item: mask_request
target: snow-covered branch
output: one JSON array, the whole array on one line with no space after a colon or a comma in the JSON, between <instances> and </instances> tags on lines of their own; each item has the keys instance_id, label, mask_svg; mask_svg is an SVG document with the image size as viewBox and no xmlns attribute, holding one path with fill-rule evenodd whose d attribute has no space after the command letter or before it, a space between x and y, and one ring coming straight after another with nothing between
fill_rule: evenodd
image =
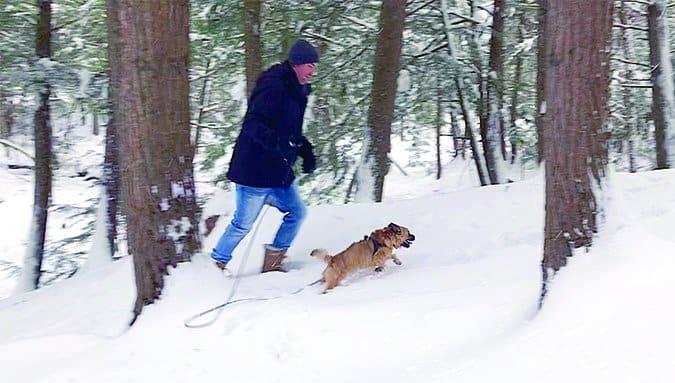
<instances>
[{"instance_id":1,"label":"snow-covered branch","mask_svg":"<svg viewBox=\"0 0 675 383\"><path fill-rule=\"evenodd\" d=\"M632 25L628 25L619 23L614 23L613 27L616 28L625 29L638 30L636 31L648 32L648 28L644 27L640 27Z\"/></svg>"},{"instance_id":2,"label":"snow-covered branch","mask_svg":"<svg viewBox=\"0 0 675 383\"><path fill-rule=\"evenodd\" d=\"M4 145L8 147L16 150L28 157L30 160L34 162L34 157L29 153L19 146L9 141L4 139L0 139L0 144Z\"/></svg>"}]
</instances>

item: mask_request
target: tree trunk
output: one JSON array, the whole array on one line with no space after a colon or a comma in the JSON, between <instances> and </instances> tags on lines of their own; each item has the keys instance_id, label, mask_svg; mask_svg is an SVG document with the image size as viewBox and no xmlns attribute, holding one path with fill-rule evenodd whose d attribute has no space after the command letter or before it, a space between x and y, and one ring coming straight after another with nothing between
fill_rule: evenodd
<instances>
[{"instance_id":1,"label":"tree trunk","mask_svg":"<svg viewBox=\"0 0 675 383\"><path fill-rule=\"evenodd\" d=\"M105 149L103 169L103 181L105 188L105 192L107 215L106 214L107 238L111 256L114 256L117 250L117 241L118 215L120 195L120 179L119 150L119 142L115 118L111 115L106 126ZM114 91L111 85L109 93L111 98Z\"/></svg>"},{"instance_id":2,"label":"tree trunk","mask_svg":"<svg viewBox=\"0 0 675 383\"><path fill-rule=\"evenodd\" d=\"M514 165L518 154L519 137L520 135L516 123L519 117L518 108L520 101L519 96L522 89L521 82L522 75L523 57L525 55L519 54L515 59L516 61L514 71L514 76L512 90L509 121L510 127L509 135L511 148L510 164ZM519 19L521 27L518 30L518 43L522 43L525 38L523 30L526 22L525 12L520 12Z\"/></svg>"},{"instance_id":3,"label":"tree trunk","mask_svg":"<svg viewBox=\"0 0 675 383\"><path fill-rule=\"evenodd\" d=\"M494 173L494 178L493 183L500 183L497 164L500 160L496 154L498 144L501 150L501 161L506 160L507 156L504 118L503 109L504 90L503 47L504 19L503 12L504 0L493 0L493 10L492 14L493 18L490 46L488 83L488 96L487 94L489 109L488 111L489 131L487 135L490 141L488 146L490 150L490 158L487 162L489 172Z\"/></svg>"},{"instance_id":4,"label":"tree trunk","mask_svg":"<svg viewBox=\"0 0 675 383\"><path fill-rule=\"evenodd\" d=\"M673 164L673 156L675 156L675 121L673 117L675 106L673 91L672 66L670 59L669 49L668 28L666 20L666 5L664 0L654 0L648 7L648 20L651 74L653 103L652 104L652 111L655 128L657 169L663 169L670 168Z\"/></svg>"},{"instance_id":5,"label":"tree trunk","mask_svg":"<svg viewBox=\"0 0 675 383\"><path fill-rule=\"evenodd\" d=\"M453 138L453 148L454 150L453 157L458 157L456 156L461 155L462 159L465 159L465 137L463 136L460 137L460 131L457 119L457 113L454 109L454 105L449 108L449 112L451 120L451 134Z\"/></svg>"},{"instance_id":6,"label":"tree trunk","mask_svg":"<svg viewBox=\"0 0 675 383\"><path fill-rule=\"evenodd\" d=\"M637 122L637 115L632 88L625 86L621 90L623 94L623 116L622 123L624 124L627 138L627 153L630 173L636 172L637 168L635 158L635 152L634 144ZM619 36L619 43L622 49L624 58L626 61L623 65L623 77L630 82L634 76L631 61L632 63L634 59L631 35L629 28L621 28ZM622 25L628 25L633 20L628 15L626 11L626 4L621 1L619 16Z\"/></svg>"},{"instance_id":7,"label":"tree trunk","mask_svg":"<svg viewBox=\"0 0 675 383\"><path fill-rule=\"evenodd\" d=\"M439 76L437 75L435 79L436 81L435 87L436 89L436 164L437 168L436 177L437 180L441 178L442 174L441 147L441 141L443 121L442 114L442 101Z\"/></svg>"},{"instance_id":8,"label":"tree trunk","mask_svg":"<svg viewBox=\"0 0 675 383\"><path fill-rule=\"evenodd\" d=\"M46 233L47 221L52 189L52 131L50 117L50 107L49 100L51 92L50 84L44 77L40 77L37 81L39 88L39 104L34 116L35 171L34 176L34 198L32 218L29 235L29 244L20 279L16 288L17 293L36 289L39 285ZM51 56L51 2L47 0L37 0L39 15L37 20L35 54L39 60L49 60ZM42 65L38 63L38 68Z\"/></svg>"},{"instance_id":9,"label":"tree trunk","mask_svg":"<svg viewBox=\"0 0 675 383\"><path fill-rule=\"evenodd\" d=\"M127 223L129 252L133 255L136 279L137 294L132 325L145 305L150 304L162 294L163 278L169 265L188 260L199 247L197 213L191 152L188 68L189 42L189 3L183 0L147 0L142 2L130 0L107 0L111 77L113 92L113 113L119 139L120 165L124 171L122 180Z\"/></svg>"},{"instance_id":10,"label":"tree trunk","mask_svg":"<svg viewBox=\"0 0 675 383\"><path fill-rule=\"evenodd\" d=\"M465 132L466 140L468 140L471 148L479 179L481 186L485 186L488 184L486 178L484 168L480 159L481 155L478 149L478 144L473 133L473 123L467 98L465 96L465 86L462 74L462 66L460 66L454 52L452 37L449 32L451 27L448 12L448 8L446 0L441 0L441 9L445 29L446 39L448 43L448 53L455 69L456 73L454 77L454 81L458 96L461 110L465 123Z\"/></svg>"},{"instance_id":11,"label":"tree trunk","mask_svg":"<svg viewBox=\"0 0 675 383\"><path fill-rule=\"evenodd\" d=\"M262 71L262 43L260 38L261 24L261 16L262 0L244 0L243 4L244 28L245 67L246 72L247 94L247 98L250 97L258 77Z\"/></svg>"},{"instance_id":12,"label":"tree trunk","mask_svg":"<svg viewBox=\"0 0 675 383\"><path fill-rule=\"evenodd\" d=\"M546 106L544 96L544 89L546 70L547 66L545 56L545 36L544 32L546 24L546 19L548 7L548 0L538 0L539 7L538 12L537 45L537 78L536 101L535 106L538 110L535 110L535 123L537 131L537 150L539 163L544 160L544 146L543 119L546 112Z\"/></svg>"},{"instance_id":13,"label":"tree trunk","mask_svg":"<svg viewBox=\"0 0 675 383\"><path fill-rule=\"evenodd\" d=\"M496 159L497 130L491 128L490 113L490 104L488 94L488 76L486 67L482 58L479 43L480 34L475 25L472 25L473 32L472 37L469 42L470 50L472 52L474 65L477 70L478 108L479 122L479 132L483 153L485 172L490 184L498 184ZM469 0L469 4L471 9L471 17L475 19L478 9L477 1Z\"/></svg>"},{"instance_id":14,"label":"tree trunk","mask_svg":"<svg viewBox=\"0 0 675 383\"><path fill-rule=\"evenodd\" d=\"M99 134L100 128L98 116L98 113L94 112L92 114L92 133L94 136L98 136Z\"/></svg>"},{"instance_id":15,"label":"tree trunk","mask_svg":"<svg viewBox=\"0 0 675 383\"><path fill-rule=\"evenodd\" d=\"M8 96L0 86L0 139L8 139L12 133L13 117L13 107ZM0 55L0 65L2 65L2 59Z\"/></svg>"},{"instance_id":16,"label":"tree trunk","mask_svg":"<svg viewBox=\"0 0 675 383\"><path fill-rule=\"evenodd\" d=\"M541 265L543 274L542 303L546 292L546 284L555 272L566 264L566 258L572 255L572 248L591 247L593 235L597 232L596 217L600 209L593 191L595 185L601 183L607 162L606 143L606 124L608 112L609 60L613 4L613 0L549 0L548 16L545 31L547 66L544 92L548 110L544 117L546 185L545 227L543 260Z\"/></svg>"},{"instance_id":17,"label":"tree trunk","mask_svg":"<svg viewBox=\"0 0 675 383\"><path fill-rule=\"evenodd\" d=\"M373 84L371 94L371 103L368 111L367 126L368 138L359 172L358 188L357 192L361 201L367 200L382 202L384 181L389 169L388 155L391 144L391 126L393 118L399 68L402 45L402 39L406 10L406 0L384 0L382 4L379 25L379 33L376 47L373 71Z\"/></svg>"}]
</instances>

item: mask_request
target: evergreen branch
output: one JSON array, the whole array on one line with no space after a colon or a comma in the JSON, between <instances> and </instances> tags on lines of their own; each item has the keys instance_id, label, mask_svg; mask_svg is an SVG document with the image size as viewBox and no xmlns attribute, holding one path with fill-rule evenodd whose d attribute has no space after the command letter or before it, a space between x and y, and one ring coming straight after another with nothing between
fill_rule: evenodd
<instances>
[{"instance_id":1,"label":"evergreen branch","mask_svg":"<svg viewBox=\"0 0 675 383\"><path fill-rule=\"evenodd\" d=\"M339 64L334 66L332 70L331 70L325 74L319 77L319 81L323 80L327 78L335 72L339 71L341 69L351 63L356 59L362 55L364 53L370 48L369 44L363 47L354 55L343 62Z\"/></svg>"},{"instance_id":2,"label":"evergreen branch","mask_svg":"<svg viewBox=\"0 0 675 383\"><path fill-rule=\"evenodd\" d=\"M426 7L432 3L436 1L437 0L429 0L416 8L407 13L407 17L412 15L416 13L418 11Z\"/></svg>"},{"instance_id":3,"label":"evergreen branch","mask_svg":"<svg viewBox=\"0 0 675 383\"><path fill-rule=\"evenodd\" d=\"M376 31L377 29L378 28L372 25L368 25L367 23L352 17L343 14L339 16L356 24L364 27L367 29L372 31Z\"/></svg>"}]
</instances>

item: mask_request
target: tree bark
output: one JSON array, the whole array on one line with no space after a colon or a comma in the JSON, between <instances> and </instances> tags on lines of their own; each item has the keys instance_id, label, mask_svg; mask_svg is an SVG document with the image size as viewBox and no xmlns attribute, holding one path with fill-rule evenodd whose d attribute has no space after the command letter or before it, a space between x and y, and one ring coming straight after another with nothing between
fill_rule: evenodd
<instances>
[{"instance_id":1,"label":"tree bark","mask_svg":"<svg viewBox=\"0 0 675 383\"><path fill-rule=\"evenodd\" d=\"M10 101L8 96L0 86L0 139L7 139L11 136L13 124L13 107ZM3 61L0 55L0 64L1 66Z\"/></svg>"},{"instance_id":2,"label":"tree bark","mask_svg":"<svg viewBox=\"0 0 675 383\"><path fill-rule=\"evenodd\" d=\"M521 80L522 79L523 55L519 54L515 59L516 61L514 71L514 75L512 89L509 121L510 127L509 134L511 149L510 163L514 165L518 155L518 146L520 142L519 137L520 135L516 123L519 117L518 105L520 104L520 100L519 96L522 89ZM524 32L526 21L525 12L520 12L519 19L521 27L518 28L518 43L522 43L525 39Z\"/></svg>"},{"instance_id":3,"label":"tree bark","mask_svg":"<svg viewBox=\"0 0 675 383\"><path fill-rule=\"evenodd\" d=\"M368 137L364 159L361 164L360 174L369 174L364 177L360 175L358 184L359 190L372 190L371 201L382 202L384 181L389 169L389 161L388 154L391 149L391 126L393 118L402 45L402 38L406 13L405 8L406 0L383 0L381 8L379 27L379 33L376 48L373 70L373 83L367 121L367 131ZM372 183L372 187L366 183Z\"/></svg>"},{"instance_id":4,"label":"tree bark","mask_svg":"<svg viewBox=\"0 0 675 383\"><path fill-rule=\"evenodd\" d=\"M451 134L453 138L453 148L454 150L453 157L457 157L460 154L463 160L465 157L465 137L460 135L460 131L457 119L457 114L453 106L451 105L449 112L451 120Z\"/></svg>"},{"instance_id":5,"label":"tree bark","mask_svg":"<svg viewBox=\"0 0 675 383\"><path fill-rule=\"evenodd\" d=\"M637 128L637 114L633 94L633 90L629 87L622 87L621 90L623 98L623 107L624 109L622 121L625 127L627 146L627 151L629 172L636 172L637 168L635 158L635 150L634 145L635 135ZM628 63L634 60L633 48L629 29L622 28L619 33L619 43L623 52L623 57L626 61L623 65L623 77L628 81L632 80L634 76L632 66ZM621 1L620 5L619 18L622 25L628 25L632 20L628 15L626 9L627 5Z\"/></svg>"},{"instance_id":6,"label":"tree bark","mask_svg":"<svg viewBox=\"0 0 675 383\"><path fill-rule=\"evenodd\" d=\"M535 110L535 123L537 131L537 144L538 162L541 163L544 159L544 144L543 119L546 112L546 106L544 96L544 91L546 71L547 66L545 57L546 53L545 35L546 19L548 8L548 4L549 0L538 0L538 8L537 49L537 74L536 101L535 106L538 110Z\"/></svg>"},{"instance_id":7,"label":"tree bark","mask_svg":"<svg viewBox=\"0 0 675 383\"><path fill-rule=\"evenodd\" d=\"M546 285L553 273L566 264L566 258L572 255L572 248L590 247L594 234L597 230L596 218L600 209L593 188L602 182L607 161L606 144L606 130L608 110L609 58L613 4L613 0L549 0L548 16L545 31L547 67L544 93L548 111L544 117L546 185L546 194L544 248L542 264L543 283L542 288L542 302L546 292Z\"/></svg>"},{"instance_id":8,"label":"tree bark","mask_svg":"<svg viewBox=\"0 0 675 383\"><path fill-rule=\"evenodd\" d=\"M663 169L670 168L673 164L673 159L675 148L675 137L668 139L669 135L675 136L674 115L675 104L673 92L672 65L670 59L668 37L668 28L666 20L666 5L664 0L654 0L648 7L648 22L651 72L652 90L652 111L655 128L656 150L656 169Z\"/></svg>"},{"instance_id":9,"label":"tree bark","mask_svg":"<svg viewBox=\"0 0 675 383\"><path fill-rule=\"evenodd\" d=\"M488 171L491 175L491 179L493 184L500 182L497 165L499 159L496 153L498 144L501 151L501 160L504 161L507 157L504 116L503 112L504 84L503 44L504 24L504 18L503 14L504 0L493 0L493 10L492 15L493 19L490 46L488 83L488 127L489 131L487 135L489 139L488 146L489 150L486 154L486 160Z\"/></svg>"},{"instance_id":10,"label":"tree bark","mask_svg":"<svg viewBox=\"0 0 675 383\"><path fill-rule=\"evenodd\" d=\"M117 241L118 215L120 195L120 183L119 142L114 115L111 115L106 126L105 148L103 170L103 181L105 188L105 193L107 213L106 216L107 236L111 257L117 252ZM111 83L109 94L111 98L114 91Z\"/></svg>"},{"instance_id":11,"label":"tree bark","mask_svg":"<svg viewBox=\"0 0 675 383\"><path fill-rule=\"evenodd\" d=\"M436 149L436 168L437 166L436 178L437 180L441 178L442 174L441 146L441 141L443 121L442 114L442 101L439 76L437 75L435 79L436 101Z\"/></svg>"},{"instance_id":12,"label":"tree bark","mask_svg":"<svg viewBox=\"0 0 675 383\"><path fill-rule=\"evenodd\" d=\"M261 26L261 16L262 0L245 0L243 5L244 23L244 35L245 63L247 90L247 98L250 97L258 77L262 71L262 44L260 36Z\"/></svg>"},{"instance_id":13,"label":"tree bark","mask_svg":"<svg viewBox=\"0 0 675 383\"><path fill-rule=\"evenodd\" d=\"M16 288L17 293L33 290L38 287L43 259L48 213L52 190L52 130L50 118L50 102L51 89L48 79L43 75L36 81L39 88L38 107L34 116L34 137L35 159L34 188L34 198L32 218L28 250L19 282ZM37 0L39 12L37 23L35 52L38 60L49 60L51 56L51 2L47 0Z\"/></svg>"},{"instance_id":14,"label":"tree bark","mask_svg":"<svg viewBox=\"0 0 675 383\"><path fill-rule=\"evenodd\" d=\"M144 305L150 304L162 294L163 278L169 266L189 259L199 246L197 214L191 151L188 68L189 44L189 9L187 0L107 0L111 77L113 92L113 112L119 140L129 250L134 259L137 293L132 324L140 314Z\"/></svg>"}]
</instances>

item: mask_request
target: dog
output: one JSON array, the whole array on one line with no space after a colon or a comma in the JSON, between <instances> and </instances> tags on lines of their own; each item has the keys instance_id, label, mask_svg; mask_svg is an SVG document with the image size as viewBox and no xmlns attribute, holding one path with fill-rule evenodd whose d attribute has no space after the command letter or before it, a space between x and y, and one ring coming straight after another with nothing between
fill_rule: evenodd
<instances>
[{"instance_id":1,"label":"dog","mask_svg":"<svg viewBox=\"0 0 675 383\"><path fill-rule=\"evenodd\" d=\"M408 248L415 239L415 235L411 233L407 227L391 223L385 227L374 231L362 240L353 243L343 251L335 255L329 255L325 249L313 249L310 255L327 263L321 282L325 282L325 288L324 293L334 288L348 275L358 270L372 268L376 271L383 271L386 260L391 259L397 266L402 264L399 258L392 251L401 247Z\"/></svg>"}]
</instances>

